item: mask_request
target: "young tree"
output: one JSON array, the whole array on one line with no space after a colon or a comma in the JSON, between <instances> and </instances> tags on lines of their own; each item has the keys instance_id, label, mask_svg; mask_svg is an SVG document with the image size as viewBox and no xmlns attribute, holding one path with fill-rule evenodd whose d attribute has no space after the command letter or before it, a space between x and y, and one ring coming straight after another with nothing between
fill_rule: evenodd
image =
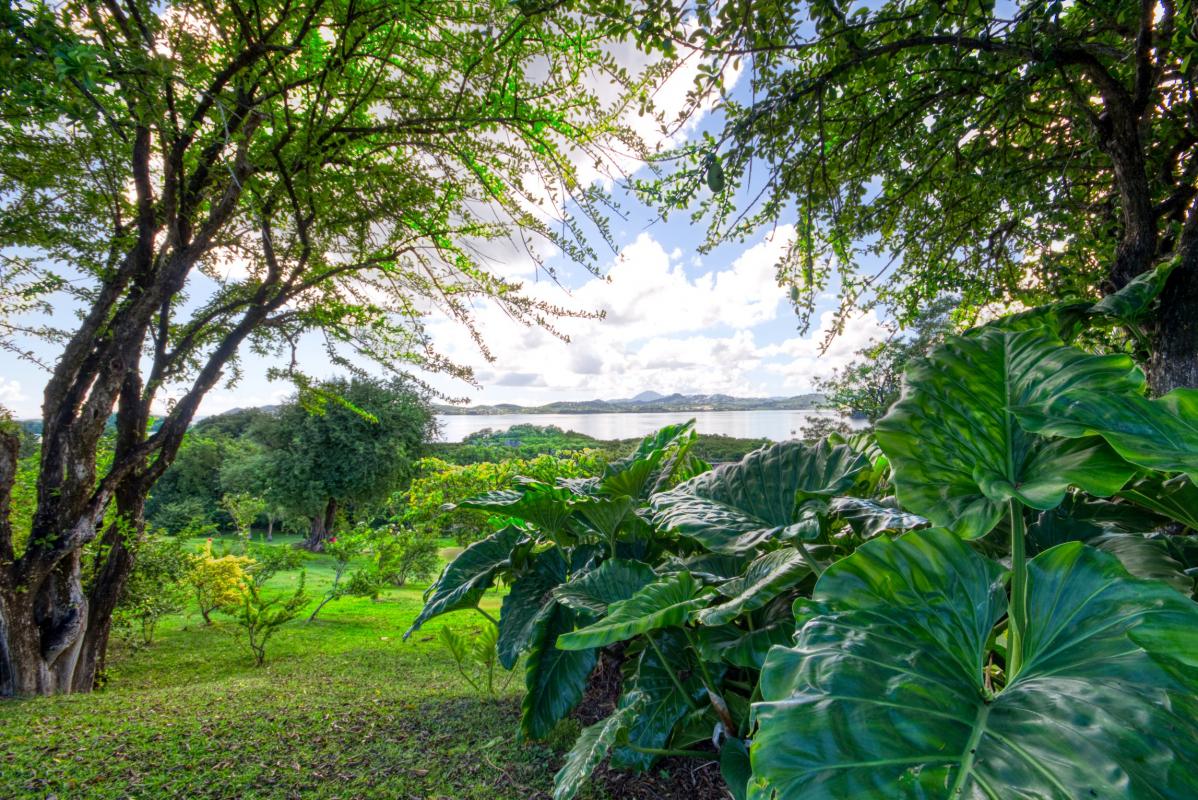
<instances>
[{"instance_id":1,"label":"young tree","mask_svg":"<svg viewBox=\"0 0 1198 800\"><path fill-rule=\"evenodd\" d=\"M377 571L369 568L362 568L349 572L352 561L365 553L371 543L371 533L368 528L361 527L340 536L332 536L325 543L325 552L334 559L334 578L324 596L308 618L308 622L314 621L325 605L334 600L347 596L376 596L380 588Z\"/></svg>"},{"instance_id":2,"label":"young tree","mask_svg":"<svg viewBox=\"0 0 1198 800\"><path fill-rule=\"evenodd\" d=\"M243 585L240 591L240 601L231 612L239 626L245 631L247 644L254 656L256 666L262 666L265 661L267 643L282 626L296 617L309 599L305 591L306 572L301 571L295 590L289 596L279 596L268 599L264 598L258 585L252 581Z\"/></svg>"},{"instance_id":3,"label":"young tree","mask_svg":"<svg viewBox=\"0 0 1198 800\"><path fill-rule=\"evenodd\" d=\"M0 14L0 248L3 258L0 334L6 349L46 364L37 506L27 548L17 555L7 519L0 527L0 695L87 691L106 645L113 610L134 558L122 531L140 532L147 493L172 462L202 399L224 376L235 378L241 348L284 355L308 332L319 332L333 364L357 355L383 363L469 374L432 351L421 320L434 307L470 326L472 301L486 297L520 321L548 326L564 309L532 299L489 269L484 242L519 248L545 238L588 265L593 257L565 206L597 217L599 198L575 164L610 164L610 133L636 146L613 122L619 112L584 87L582 77L627 84L630 76L599 46L608 30L575 14L580 3L460 3L443 0L270 0L254 2L6 3ZM60 349L49 357L20 340L31 332L12 314L50 310L51 304L78 309L31 327ZM80 581L80 549L99 535L105 557L89 594ZM6 508L13 475L8 432L0 440L0 513ZM110 465L97 466L98 442L115 411L115 449ZM150 409L170 398L160 424L150 432ZM99 530L104 518L126 522Z\"/></svg>"},{"instance_id":4,"label":"young tree","mask_svg":"<svg viewBox=\"0 0 1198 800\"><path fill-rule=\"evenodd\" d=\"M838 286L843 322L854 308L881 302L906 321L943 292L959 293L966 308L1011 301L1039 303L1069 294L1092 298L1121 288L1159 263L1176 263L1147 327L1147 371L1155 392L1198 385L1198 93L1198 47L1193 0L999 3L908 0L868 3L738 0L717 4L659 0L633 22L646 44L703 61L694 101L725 85L732 64L743 66L749 89L725 98L723 128L672 155L679 167L662 182L648 181L641 188L664 209L684 208L702 196L696 216L710 221L709 243L744 235L761 225L794 218L798 236L779 268L806 323L818 293Z\"/></svg>"},{"instance_id":5,"label":"young tree","mask_svg":"<svg viewBox=\"0 0 1198 800\"><path fill-rule=\"evenodd\" d=\"M221 504L233 520L234 524L242 543L242 553L247 552L252 535L252 524L266 511L267 503L263 500L248 493L242 492L234 494L227 494L222 497Z\"/></svg>"},{"instance_id":6,"label":"young tree","mask_svg":"<svg viewBox=\"0 0 1198 800\"><path fill-rule=\"evenodd\" d=\"M265 448L262 460L272 498L293 512L303 514L311 520L309 535L304 547L319 552L331 534L339 510L368 508L385 500L390 493L406 485L436 422L425 396L408 381L358 378L322 383L315 391L320 403L295 401L283 406L273 423L260 431Z\"/></svg>"}]
</instances>

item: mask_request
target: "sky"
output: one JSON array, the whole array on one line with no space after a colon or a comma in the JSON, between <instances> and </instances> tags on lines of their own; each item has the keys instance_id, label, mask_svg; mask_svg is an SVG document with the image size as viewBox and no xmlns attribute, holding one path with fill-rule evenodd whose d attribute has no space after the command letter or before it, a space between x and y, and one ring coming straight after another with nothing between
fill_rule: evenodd
<instances>
[{"instance_id":1,"label":"sky","mask_svg":"<svg viewBox=\"0 0 1198 800\"><path fill-rule=\"evenodd\" d=\"M484 301L475 307L477 323L495 360L488 362L462 325L437 315L426 323L435 348L453 361L473 367L478 386L441 375L421 375L436 391L477 404L509 403L538 405L560 400L621 399L649 390L663 393L787 396L815 390L815 379L849 363L858 349L889 332L874 311L855 317L827 350L821 352L836 300L830 293L820 296L810 330L800 333L787 288L777 285L775 263L795 230L786 218L742 241L724 244L706 255L697 252L706 232L703 223L694 224L686 213L664 221L615 183L610 188L624 212L611 224L617 250L606 252L599 262L601 278L557 255L545 260L557 270L558 282L547 277L528 257L504 259L495 267L506 276L523 280L527 293L568 308L603 313L604 319L565 319L554 324L571 340L567 343L540 329L523 326ZM246 353L237 385L221 384L206 396L198 413L203 417L236 408L280 403L295 391L289 382L268 380L267 371L276 361ZM41 394L47 375L41 368L0 350L0 403L20 418L40 417ZM298 355L306 372L322 379L336 375L314 338L302 344ZM693 74L683 70L657 93L657 103L666 110L680 104ZM676 144L715 122L709 114L668 140L645 121L641 135L662 145ZM38 349L52 360L53 349Z\"/></svg>"}]
</instances>

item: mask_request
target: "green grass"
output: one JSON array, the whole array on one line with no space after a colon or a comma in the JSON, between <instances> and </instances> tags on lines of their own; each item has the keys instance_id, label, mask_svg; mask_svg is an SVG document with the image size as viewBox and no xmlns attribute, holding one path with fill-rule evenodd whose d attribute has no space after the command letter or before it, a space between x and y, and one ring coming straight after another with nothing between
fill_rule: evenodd
<instances>
[{"instance_id":1,"label":"green grass","mask_svg":"<svg viewBox=\"0 0 1198 800\"><path fill-rule=\"evenodd\" d=\"M515 742L521 680L516 676L507 695L488 699L471 692L436 636L442 624L459 630L477 628L481 616L463 611L433 620L405 643L401 636L420 609L423 584L390 590L378 600L345 597L326 606L316 622L293 621L270 642L266 665L257 668L236 624L221 614L209 628L196 613L165 619L152 646L137 648L114 641L105 689L94 694L0 702L0 798L359 798L527 800L549 790L561 755L545 744ZM315 599L332 580L332 560L317 557L307 564L308 589ZM298 572L277 575L267 586L278 593L294 585ZM491 591L482 605L495 616L500 594Z\"/></svg>"}]
</instances>

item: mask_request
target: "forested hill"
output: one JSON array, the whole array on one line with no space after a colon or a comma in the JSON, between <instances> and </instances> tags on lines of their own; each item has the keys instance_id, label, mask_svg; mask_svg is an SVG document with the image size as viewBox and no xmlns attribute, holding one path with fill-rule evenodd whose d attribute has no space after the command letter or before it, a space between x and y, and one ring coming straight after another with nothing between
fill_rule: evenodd
<instances>
[{"instance_id":1,"label":"forested hill","mask_svg":"<svg viewBox=\"0 0 1198 800\"><path fill-rule=\"evenodd\" d=\"M807 410L819 407L825 401L822 394L812 393L788 397L754 398L738 398L722 394L702 395L673 394L664 396L651 392L644 392L631 399L614 400L561 401L538 406L523 406L512 404L480 405L467 407L442 405L435 406L436 413L451 415L530 414L588 413L676 412L750 410Z\"/></svg>"}]
</instances>

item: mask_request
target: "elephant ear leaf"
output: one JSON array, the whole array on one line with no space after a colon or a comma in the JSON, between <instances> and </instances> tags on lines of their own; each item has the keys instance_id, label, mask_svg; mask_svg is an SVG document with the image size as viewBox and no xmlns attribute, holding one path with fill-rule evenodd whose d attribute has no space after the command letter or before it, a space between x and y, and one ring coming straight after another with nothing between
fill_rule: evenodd
<instances>
[{"instance_id":1,"label":"elephant ear leaf","mask_svg":"<svg viewBox=\"0 0 1198 800\"><path fill-rule=\"evenodd\" d=\"M550 534L562 532L572 512L573 493L567 489L529 480L516 489L494 491L470 498L458 504L459 508L486 511L523 520Z\"/></svg>"},{"instance_id":2,"label":"elephant ear leaf","mask_svg":"<svg viewBox=\"0 0 1198 800\"><path fill-rule=\"evenodd\" d=\"M1159 398L1149 399L1138 391L1106 396L1075 388L1056 396L1043 405L1016 409L1023 426L1037 432L1068 437L1101 436L1127 461L1150 470L1185 473L1193 481L1198 481L1198 389L1176 389Z\"/></svg>"},{"instance_id":3,"label":"elephant ear leaf","mask_svg":"<svg viewBox=\"0 0 1198 800\"><path fill-rule=\"evenodd\" d=\"M561 636L556 645L565 650L577 650L601 647L656 630L685 624L697 610L705 605L709 599L698 582L687 571L664 577L642 588L629 598L609 606L607 616L591 625Z\"/></svg>"},{"instance_id":4,"label":"elephant ear leaf","mask_svg":"<svg viewBox=\"0 0 1198 800\"><path fill-rule=\"evenodd\" d=\"M801 500L830 497L848 489L860 474L870 468L869 460L846 445L833 445L825 440L811 446L798 442L784 442L752 452L739 462L725 465L680 484L672 490L654 495L651 502L654 524L697 541L713 552L735 554L748 552L770 538L806 538L809 531L818 532L818 527L800 519L795 510Z\"/></svg>"},{"instance_id":5,"label":"elephant ear leaf","mask_svg":"<svg viewBox=\"0 0 1198 800\"><path fill-rule=\"evenodd\" d=\"M538 619L543 615L549 613L554 602L551 592L566 580L567 566L559 550L555 548L539 554L529 569L512 583L510 591L503 599L498 627L498 655L501 665L509 670L514 667L520 655L531 644Z\"/></svg>"},{"instance_id":6,"label":"elephant ear leaf","mask_svg":"<svg viewBox=\"0 0 1198 800\"><path fill-rule=\"evenodd\" d=\"M549 613L539 616L535 624L525 669L526 694L522 702L521 736L531 739L542 739L548 736L556 724L568 714L581 700L589 676L598 658L594 650L567 651L558 649L555 645L561 635L573 629L578 621L576 612L555 602Z\"/></svg>"},{"instance_id":7,"label":"elephant ear leaf","mask_svg":"<svg viewBox=\"0 0 1198 800\"><path fill-rule=\"evenodd\" d=\"M642 704L640 698L632 697L628 703L606 718L582 730L566 757L562 767L555 776L553 800L573 800L594 771L606 756L621 734L635 718Z\"/></svg>"},{"instance_id":8,"label":"elephant ear leaf","mask_svg":"<svg viewBox=\"0 0 1198 800\"><path fill-rule=\"evenodd\" d=\"M1000 566L983 558L949 532L934 529L912 533L894 541L875 539L825 571L805 612L795 648L774 648L766 660L761 687L764 701L753 708L758 730L751 753L753 797L816 800L850 797L1103 798L1198 797L1198 689L1198 606L1160 582L1133 579L1114 557L1074 542L1054 547L1028 562L1029 625L1023 667L1003 688L993 692L986 678L987 642L1006 605Z\"/></svg>"},{"instance_id":9,"label":"elephant ear leaf","mask_svg":"<svg viewBox=\"0 0 1198 800\"><path fill-rule=\"evenodd\" d=\"M719 592L729 598L725 603L702 610L699 615L699 620L703 625L717 626L730 622L742 614L764 607L776 597L788 590L812 573L811 566L797 549L784 548L764 554L749 565L744 574L720 586Z\"/></svg>"},{"instance_id":10,"label":"elephant ear leaf","mask_svg":"<svg viewBox=\"0 0 1198 800\"><path fill-rule=\"evenodd\" d=\"M1061 395L1081 390L1099 398L1142 393L1143 377L1127 356L1095 356L1065 345L1044 328L1012 332L995 329L949 338L925 357L907 367L902 398L876 426L876 438L891 462L899 501L903 507L969 539L984 535L997 524L1010 498L1042 511L1061 503L1071 485L1103 498L1118 492L1135 470L1097 435L1074 439L1047 437L1022 429L1014 411L1049 407Z\"/></svg>"},{"instance_id":11,"label":"elephant ear leaf","mask_svg":"<svg viewBox=\"0 0 1198 800\"><path fill-rule=\"evenodd\" d=\"M1180 256L1143 273L1130 281L1121 289L1103 298L1088 309L1091 315L1113 318L1121 322L1135 322L1142 318L1151 308L1153 301L1158 297L1170 275L1181 263Z\"/></svg>"},{"instance_id":12,"label":"elephant ear leaf","mask_svg":"<svg viewBox=\"0 0 1198 800\"><path fill-rule=\"evenodd\" d=\"M609 559L595 569L556 588L553 593L558 602L580 611L598 614L606 613L610 605L629 598L646 585L654 581L657 576L649 565L639 561L623 559Z\"/></svg>"},{"instance_id":13,"label":"elephant ear leaf","mask_svg":"<svg viewBox=\"0 0 1198 800\"><path fill-rule=\"evenodd\" d=\"M1198 531L1198 487L1186 477L1180 476L1169 478L1159 475L1153 475L1136 481L1124 488L1120 493L1120 497L1184 525L1192 530Z\"/></svg>"},{"instance_id":14,"label":"elephant ear leaf","mask_svg":"<svg viewBox=\"0 0 1198 800\"><path fill-rule=\"evenodd\" d=\"M497 572L511 565L511 554L513 549L527 538L527 534L517 528L509 526L467 547L444 570L439 578L425 593L425 606L404 636L405 640L430 619L444 613L461 609L476 607L486 589L490 587Z\"/></svg>"}]
</instances>

